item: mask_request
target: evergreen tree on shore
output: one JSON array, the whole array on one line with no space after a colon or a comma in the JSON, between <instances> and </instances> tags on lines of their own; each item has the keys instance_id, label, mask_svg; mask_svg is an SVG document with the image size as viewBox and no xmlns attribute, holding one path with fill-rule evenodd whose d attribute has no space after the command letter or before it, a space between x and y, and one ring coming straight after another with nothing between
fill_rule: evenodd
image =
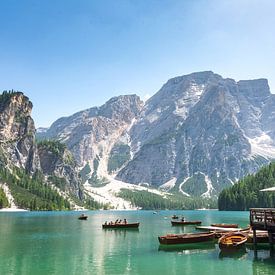
<instances>
[{"instance_id":1,"label":"evergreen tree on shore","mask_svg":"<svg viewBox=\"0 0 275 275\"><path fill-rule=\"evenodd\" d=\"M231 187L225 189L220 193L218 201L218 206L219 210L249 210L249 208L271 207L275 207L275 192L260 192L261 189L267 188L275 186L275 163L272 163L258 171L255 175L249 175L241 180L237 183Z\"/></svg>"}]
</instances>

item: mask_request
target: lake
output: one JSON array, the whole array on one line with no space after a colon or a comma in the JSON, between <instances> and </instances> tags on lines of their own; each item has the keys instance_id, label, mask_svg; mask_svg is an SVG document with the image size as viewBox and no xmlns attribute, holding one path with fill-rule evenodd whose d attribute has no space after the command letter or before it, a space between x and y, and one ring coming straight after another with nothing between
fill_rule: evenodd
<instances>
[{"instance_id":1,"label":"lake","mask_svg":"<svg viewBox=\"0 0 275 275\"><path fill-rule=\"evenodd\" d=\"M0 213L0 274L59 274L170 274L224 274L243 274L275 274L275 253L269 250L269 246L261 246L256 254L250 245L245 251L235 254L223 255L216 244L203 244L192 246L167 249L160 247L157 237L168 233L179 233L196 231L194 226L172 227L170 222L172 214L183 215L188 220L201 220L203 225L209 225L213 223L237 223L242 227L246 227L249 222L249 212L221 212L213 210L196 210L194 211L161 211L156 214L151 211L85 211L89 217L87 221L81 221L76 218L81 214L77 212L34 212ZM126 218L129 222L140 221L140 230L103 230L100 224L111 220Z\"/></svg>"}]
</instances>

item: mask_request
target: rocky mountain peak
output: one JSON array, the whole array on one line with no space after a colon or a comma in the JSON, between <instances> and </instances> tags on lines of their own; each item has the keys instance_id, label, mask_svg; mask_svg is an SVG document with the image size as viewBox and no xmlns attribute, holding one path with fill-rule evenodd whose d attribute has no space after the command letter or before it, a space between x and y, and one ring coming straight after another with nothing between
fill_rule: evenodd
<instances>
[{"instance_id":1,"label":"rocky mountain peak","mask_svg":"<svg viewBox=\"0 0 275 275\"><path fill-rule=\"evenodd\" d=\"M25 169L30 172L32 172L39 168L39 160L36 153L35 136L35 128L33 119L31 118L32 104L24 94L20 92L10 91L8 92L4 91L0 96L0 136L1 142L0 144L3 155L2 159L7 165L12 164Z\"/></svg>"},{"instance_id":2,"label":"rocky mountain peak","mask_svg":"<svg viewBox=\"0 0 275 275\"><path fill-rule=\"evenodd\" d=\"M138 115L141 110L143 106L143 103L137 95L120 95L122 96L114 97L112 98L99 108L99 110L98 115L106 117L112 119L117 119L125 121L129 123L134 117Z\"/></svg>"},{"instance_id":3,"label":"rocky mountain peak","mask_svg":"<svg viewBox=\"0 0 275 275\"><path fill-rule=\"evenodd\" d=\"M261 78L263 79L247 80L242 80L237 83L239 87L239 91L248 97L254 98L255 99L261 97L261 98L269 96L271 93L270 94L270 89L268 83L268 81L269 80Z\"/></svg>"},{"instance_id":4,"label":"rocky mountain peak","mask_svg":"<svg viewBox=\"0 0 275 275\"><path fill-rule=\"evenodd\" d=\"M169 185L170 190L176 190L184 194L198 194L209 196L218 192L225 186L241 178L248 173L253 173L262 165L269 162L274 156L275 145L273 140L274 132L272 128L274 116L271 109L275 106L274 97L270 93L267 81L263 79L243 81L237 82L233 79L225 78L210 71L189 74L171 79L147 102L141 117L133 126L130 133L135 155L117 174L117 179L135 184L144 183L160 187Z\"/></svg>"},{"instance_id":5,"label":"rocky mountain peak","mask_svg":"<svg viewBox=\"0 0 275 275\"><path fill-rule=\"evenodd\" d=\"M11 91L9 92L4 92L0 96L0 113L1 117L0 124L0 134L1 140L14 140L20 138L24 135L34 135L35 130L33 121L31 117L32 104L27 97L22 94L24 93Z\"/></svg>"}]
</instances>

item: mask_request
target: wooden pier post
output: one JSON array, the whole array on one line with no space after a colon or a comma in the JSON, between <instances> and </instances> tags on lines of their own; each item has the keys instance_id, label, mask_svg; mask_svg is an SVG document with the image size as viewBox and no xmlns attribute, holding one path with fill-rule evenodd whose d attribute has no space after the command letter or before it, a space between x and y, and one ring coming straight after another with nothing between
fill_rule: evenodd
<instances>
[{"instance_id":1,"label":"wooden pier post","mask_svg":"<svg viewBox=\"0 0 275 275\"><path fill-rule=\"evenodd\" d=\"M271 249L274 249L275 237L275 208L251 208L250 211L250 224L251 228L253 231L253 243L256 250L257 240L256 230L263 230L268 232L268 236Z\"/></svg>"},{"instance_id":2,"label":"wooden pier post","mask_svg":"<svg viewBox=\"0 0 275 275\"><path fill-rule=\"evenodd\" d=\"M253 240L254 248L256 248L257 244L256 230L257 229L253 229Z\"/></svg>"},{"instance_id":3,"label":"wooden pier post","mask_svg":"<svg viewBox=\"0 0 275 275\"><path fill-rule=\"evenodd\" d=\"M273 242L274 244L273 240L273 236L272 231L268 231L269 243L270 243L270 247L273 251L274 246L273 248Z\"/></svg>"}]
</instances>

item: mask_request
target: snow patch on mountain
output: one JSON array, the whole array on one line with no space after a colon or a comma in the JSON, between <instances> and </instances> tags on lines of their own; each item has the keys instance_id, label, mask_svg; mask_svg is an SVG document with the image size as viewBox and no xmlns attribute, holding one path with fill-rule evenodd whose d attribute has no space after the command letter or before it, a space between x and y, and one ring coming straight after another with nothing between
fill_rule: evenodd
<instances>
[{"instance_id":1,"label":"snow patch on mountain","mask_svg":"<svg viewBox=\"0 0 275 275\"><path fill-rule=\"evenodd\" d=\"M259 155L269 159L271 158L275 158L275 145L272 139L268 134L263 132L262 135L254 138L248 138L248 140L251 146L251 154L252 156Z\"/></svg>"},{"instance_id":2,"label":"snow patch on mountain","mask_svg":"<svg viewBox=\"0 0 275 275\"><path fill-rule=\"evenodd\" d=\"M197 85L194 83L192 83L189 88L185 91L185 93L182 98L178 99L175 103L175 109L173 113L178 116L183 117L181 118L186 119L188 115L190 108L194 106L199 100L204 90L205 86L206 85Z\"/></svg>"},{"instance_id":3,"label":"snow patch on mountain","mask_svg":"<svg viewBox=\"0 0 275 275\"><path fill-rule=\"evenodd\" d=\"M161 190L168 191L172 189L174 187L177 180L177 178L173 177L172 179L163 184L158 188Z\"/></svg>"},{"instance_id":4,"label":"snow patch on mountain","mask_svg":"<svg viewBox=\"0 0 275 275\"><path fill-rule=\"evenodd\" d=\"M153 193L162 196L163 198L167 198L168 193L164 192L154 189L138 185L134 185L117 180L114 179L110 176L106 176L109 182L109 183L102 187L92 187L87 181L84 185L85 192L91 197L95 200L100 203L108 204L117 210L131 209L135 210L139 208L132 206L130 202L122 198L118 197L119 192L123 189L133 190L140 191L145 191Z\"/></svg>"},{"instance_id":5,"label":"snow patch on mountain","mask_svg":"<svg viewBox=\"0 0 275 275\"><path fill-rule=\"evenodd\" d=\"M182 186L191 178L189 177L187 177L187 178L183 180L183 181L179 186L179 192L180 192L184 195L190 197L190 195L182 190Z\"/></svg>"},{"instance_id":6,"label":"snow patch on mountain","mask_svg":"<svg viewBox=\"0 0 275 275\"><path fill-rule=\"evenodd\" d=\"M205 178L205 182L207 186L207 191L200 196L202 197L206 197L210 198L211 196L211 192L214 191L214 188L210 179L211 178L207 177L209 176L201 172L201 174L203 174Z\"/></svg>"}]
</instances>

